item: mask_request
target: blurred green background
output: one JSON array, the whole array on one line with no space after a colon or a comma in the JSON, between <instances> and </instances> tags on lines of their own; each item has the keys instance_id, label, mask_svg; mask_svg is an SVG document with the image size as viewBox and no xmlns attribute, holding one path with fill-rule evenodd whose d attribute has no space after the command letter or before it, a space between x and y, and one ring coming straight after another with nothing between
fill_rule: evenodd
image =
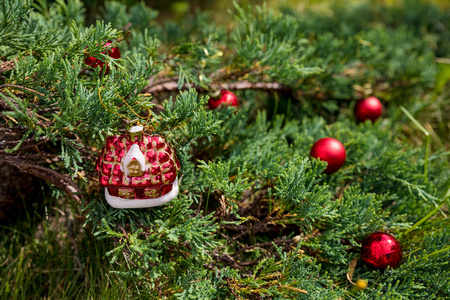
<instances>
[{"instance_id":1,"label":"blurred green background","mask_svg":"<svg viewBox=\"0 0 450 300\"><path fill-rule=\"evenodd\" d=\"M360 0L281 0L215 0L211 1L199 0L190 0L186 1L174 0L152 1L154 0L121 0L120 2L130 6L143 1L148 6L159 12L158 20L169 18L174 19L184 18L198 10L207 11L211 12L216 20L224 22L229 19L229 15L227 11L233 7L233 2L237 3L241 6L245 7L249 5L262 5L265 3L268 7L292 10L299 12L303 12L307 8L321 11L325 13L332 14L332 7L336 4L354 3L361 2ZM82 0L87 10L87 19L89 23L94 23L102 7L105 0ZM372 2L377 4L381 3L389 5L396 5L404 2L397 0L373 0ZM450 7L450 0L430 0L425 2L434 3L442 7Z\"/></svg>"}]
</instances>

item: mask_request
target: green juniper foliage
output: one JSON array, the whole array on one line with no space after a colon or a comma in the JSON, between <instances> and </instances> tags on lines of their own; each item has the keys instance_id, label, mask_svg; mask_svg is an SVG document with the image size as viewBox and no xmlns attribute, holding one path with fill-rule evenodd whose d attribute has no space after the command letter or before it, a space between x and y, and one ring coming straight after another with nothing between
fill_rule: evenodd
<instances>
[{"instance_id":1,"label":"green juniper foliage","mask_svg":"<svg viewBox=\"0 0 450 300\"><path fill-rule=\"evenodd\" d=\"M371 1L348 5L331 5L332 15L307 10L301 14L284 7L279 12L265 7L229 7L230 25L217 24L209 13L199 12L178 22L158 19L158 12L140 2L129 7L117 1L106 1L94 25L85 24L85 8L79 0L58 1L0 0L0 160L46 181L44 192L62 216L70 218L68 236L56 234L65 227L49 221L49 213L36 210L25 231L2 229L0 295L6 299L49 297L55 298L274 299L438 299L450 297L450 227L448 209L450 181L448 160L449 106L450 11L425 2L409 1L393 6ZM179 173L180 194L164 206L132 210L111 208L106 202L93 167L107 136L125 132L128 121L148 119L146 130L165 136L175 148L182 167ZM346 277L350 262L358 257L362 240L374 231L389 231L400 239L404 258L397 269L373 270L358 261L354 277L368 280L368 288L358 292ZM344 166L335 174L325 175L326 163L308 157L314 141L329 136L342 141L348 158ZM356 123L352 110L356 99L373 94L383 100L386 110L382 119L374 123ZM207 109L208 98L217 96L220 89L231 89L239 96L240 108ZM400 109L401 104L433 134L431 156L423 143L425 136ZM54 256L65 249L71 259L41 265L38 254ZM109 66L109 72L85 65L86 56L98 57ZM72 270L59 279L32 271L47 273L49 268ZM122 58L115 60L106 51L118 45ZM77 215L85 227L74 233L72 226Z\"/></svg>"}]
</instances>

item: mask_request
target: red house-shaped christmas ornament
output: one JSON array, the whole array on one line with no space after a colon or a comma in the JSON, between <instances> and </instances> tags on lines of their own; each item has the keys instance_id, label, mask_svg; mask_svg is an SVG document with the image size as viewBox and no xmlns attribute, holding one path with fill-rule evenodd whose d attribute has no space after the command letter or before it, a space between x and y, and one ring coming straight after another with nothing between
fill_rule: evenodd
<instances>
[{"instance_id":1,"label":"red house-shaped christmas ornament","mask_svg":"<svg viewBox=\"0 0 450 300\"><path fill-rule=\"evenodd\" d=\"M128 134L109 136L96 165L96 169L99 175L100 184L105 187L105 194L107 202L114 208L138 208L158 206L169 202L178 195L178 184L177 173L181 167L172 147L159 135L144 135L142 126L132 126Z\"/></svg>"}]
</instances>

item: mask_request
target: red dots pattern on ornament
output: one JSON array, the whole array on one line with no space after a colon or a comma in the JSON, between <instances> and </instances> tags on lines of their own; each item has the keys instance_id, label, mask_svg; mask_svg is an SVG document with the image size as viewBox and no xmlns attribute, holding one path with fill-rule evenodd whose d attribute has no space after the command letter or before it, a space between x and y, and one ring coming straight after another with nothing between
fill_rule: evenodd
<instances>
[{"instance_id":1,"label":"red dots pattern on ornament","mask_svg":"<svg viewBox=\"0 0 450 300\"><path fill-rule=\"evenodd\" d=\"M96 165L96 169L99 175L100 184L108 189L110 195L130 199L144 199L157 198L168 193L172 190L172 184L176 179L180 166L179 162L171 146L161 137L156 135L152 136L144 135L140 141L137 137L133 143L126 134L107 137L106 143L98 160ZM123 171L125 166L123 166L122 161L133 144L137 144L140 150L146 159L146 164L147 170L143 172L143 176L132 177L126 176Z\"/></svg>"}]
</instances>

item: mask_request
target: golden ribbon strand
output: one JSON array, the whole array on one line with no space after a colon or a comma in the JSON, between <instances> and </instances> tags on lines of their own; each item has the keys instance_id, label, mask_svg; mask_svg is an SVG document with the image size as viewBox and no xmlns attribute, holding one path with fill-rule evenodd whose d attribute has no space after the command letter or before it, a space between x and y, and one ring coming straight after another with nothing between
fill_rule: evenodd
<instances>
[{"instance_id":1,"label":"golden ribbon strand","mask_svg":"<svg viewBox=\"0 0 450 300\"><path fill-rule=\"evenodd\" d=\"M140 119L145 119L145 123L143 125L147 124L150 118L151 114L150 110L147 106L148 116L146 117L141 116L134 111L131 107L123 98L123 97L115 93L125 104L131 111L132 113ZM113 114L117 115L124 118L130 122L130 123L133 122L133 121L124 115L117 112L115 112L108 108L103 102L101 96L101 89L103 88L99 88L98 94L99 98L101 104L105 109ZM136 124L140 125L139 122Z\"/></svg>"}]
</instances>

